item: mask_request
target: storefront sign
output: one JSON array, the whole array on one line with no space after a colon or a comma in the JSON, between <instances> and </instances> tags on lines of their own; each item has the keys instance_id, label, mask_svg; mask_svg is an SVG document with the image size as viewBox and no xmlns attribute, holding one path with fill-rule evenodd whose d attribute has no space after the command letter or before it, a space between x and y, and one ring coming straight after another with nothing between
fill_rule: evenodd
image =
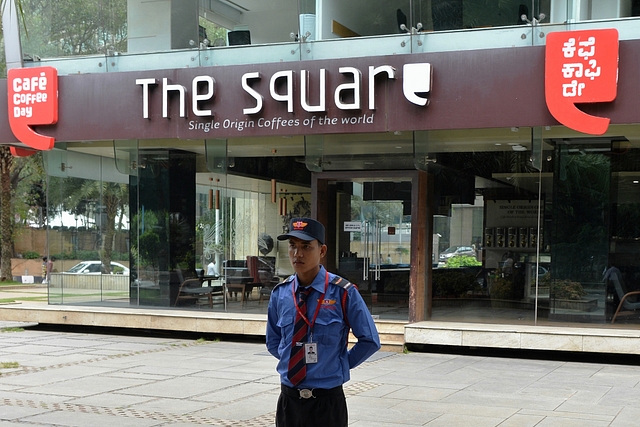
<instances>
[{"instance_id":1,"label":"storefront sign","mask_svg":"<svg viewBox=\"0 0 640 427\"><path fill-rule=\"evenodd\" d=\"M34 131L32 126L39 125L48 125L55 124L58 119L58 81L57 70L52 67L38 67L33 68L9 69L8 74L8 104L9 122L12 132L20 142L36 150L48 150L54 147L54 138L42 135ZM17 155L25 155L32 154L32 151L12 147L12 154Z\"/></svg>"},{"instance_id":2,"label":"storefront sign","mask_svg":"<svg viewBox=\"0 0 640 427\"><path fill-rule=\"evenodd\" d=\"M295 71L291 69L276 71L269 76L257 71L246 72L239 77L242 92L237 95L247 102L240 105L237 111L229 111L231 106L225 109L226 116L214 113L214 108L224 101L218 101L217 92L225 92L217 82L215 69L211 75L198 75L192 78L188 86L172 82L166 76L160 80L154 77L137 78L134 83L141 87L142 107L142 118L150 119L150 105L155 101L154 97L161 97L163 118L182 117L208 118L207 120L193 119L188 122L188 130L211 132L230 130L241 132L253 128L275 131L291 128L312 129L319 126L330 132L332 128L339 126L374 124L375 118L377 91L387 87L380 85L381 80L393 81L402 78L402 93L408 102L422 107L430 104L427 95L431 90L433 75L431 64L426 63L403 64L401 76L392 65L368 66L366 92L364 87L363 70L349 66L338 67L336 72L321 67L315 74L306 69ZM276 102L285 108L287 115L269 116L268 109L264 104ZM354 115L337 117L328 113L335 110L358 112ZM332 89L332 96L327 97L327 79L337 82ZM155 86L161 86L161 94L154 91ZM172 98L178 104L172 112ZM367 101L365 106L363 99L365 92ZM190 95L191 99L190 106L187 99ZM191 114L186 113L190 107Z\"/></svg>"},{"instance_id":3,"label":"storefront sign","mask_svg":"<svg viewBox=\"0 0 640 427\"><path fill-rule=\"evenodd\" d=\"M604 102L611 102L616 98L618 78L618 33L616 29L597 29L580 31L555 32L547 35L545 66L545 92L547 106L552 115L562 124L576 131L596 135L604 134L608 128L610 119L587 114L578 108L577 104Z\"/></svg>"},{"instance_id":4,"label":"storefront sign","mask_svg":"<svg viewBox=\"0 0 640 427\"><path fill-rule=\"evenodd\" d=\"M532 226L537 224L538 210L538 200L485 200L485 206L486 210L485 214L488 219L487 226L503 226L507 227L514 226Z\"/></svg>"},{"instance_id":5,"label":"storefront sign","mask_svg":"<svg viewBox=\"0 0 640 427\"><path fill-rule=\"evenodd\" d=\"M196 139L370 133L432 130L556 126L558 122L583 132L602 132L602 129L584 128L583 124L610 120L611 124L638 123L640 84L637 65L640 58L640 40L620 40L620 77L615 90L615 68L608 67L618 55L609 56L601 46L611 44L596 31L594 46L581 46L580 42L589 43L579 32L565 33L558 42L551 33L547 52L544 46L419 53L317 60L101 73L73 74L55 77L55 70L47 67L17 70L19 81L12 72L5 84L0 84L0 97L7 97L9 103L0 103L0 143L16 144L24 141L24 148L50 148L53 140L75 141L144 139ZM599 85L614 89L615 102L606 102ZM563 48L575 38L574 58L565 58ZM553 44L557 58L545 64L545 52L550 55ZM59 82L60 90L56 97L54 86ZM545 68L549 77L545 90ZM58 104L60 119L56 124Z\"/></svg>"},{"instance_id":6,"label":"storefront sign","mask_svg":"<svg viewBox=\"0 0 640 427\"><path fill-rule=\"evenodd\" d=\"M356 221L345 221L343 231L346 232L358 232L362 231L362 222Z\"/></svg>"}]
</instances>

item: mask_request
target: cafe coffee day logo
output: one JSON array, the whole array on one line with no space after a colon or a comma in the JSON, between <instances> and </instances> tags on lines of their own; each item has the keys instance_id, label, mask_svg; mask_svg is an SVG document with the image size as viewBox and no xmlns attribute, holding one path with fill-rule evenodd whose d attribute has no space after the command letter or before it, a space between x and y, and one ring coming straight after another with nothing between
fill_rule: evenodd
<instances>
[{"instance_id":1,"label":"cafe coffee day logo","mask_svg":"<svg viewBox=\"0 0 640 427\"><path fill-rule=\"evenodd\" d=\"M594 30L559 32L550 33L547 37L545 63L545 94L547 107L554 118L567 127L586 134L601 135L607 131L610 119L587 114L580 110L576 104L614 101L616 96L618 76L618 33L616 29L596 29Z\"/></svg>"},{"instance_id":2,"label":"cafe coffee day logo","mask_svg":"<svg viewBox=\"0 0 640 427\"><path fill-rule=\"evenodd\" d=\"M8 86L8 108L9 122L12 132L20 142L36 150L49 150L53 148L55 142L54 138L42 135L34 131L31 126L40 125L49 125L57 123L58 117L58 81L57 70L52 67L39 67L35 68L18 68L8 70L7 82ZM24 156L34 154L34 150L11 147L12 154L16 156Z\"/></svg>"}]
</instances>

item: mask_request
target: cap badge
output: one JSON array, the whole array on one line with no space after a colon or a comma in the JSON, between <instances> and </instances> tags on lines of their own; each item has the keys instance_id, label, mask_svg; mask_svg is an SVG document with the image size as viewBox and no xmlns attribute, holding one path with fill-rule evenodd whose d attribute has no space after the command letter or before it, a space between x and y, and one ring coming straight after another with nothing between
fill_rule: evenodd
<instances>
[{"instance_id":1,"label":"cap badge","mask_svg":"<svg viewBox=\"0 0 640 427\"><path fill-rule=\"evenodd\" d=\"M301 221L297 221L292 224L295 231L296 230L304 230L308 224L308 223Z\"/></svg>"}]
</instances>

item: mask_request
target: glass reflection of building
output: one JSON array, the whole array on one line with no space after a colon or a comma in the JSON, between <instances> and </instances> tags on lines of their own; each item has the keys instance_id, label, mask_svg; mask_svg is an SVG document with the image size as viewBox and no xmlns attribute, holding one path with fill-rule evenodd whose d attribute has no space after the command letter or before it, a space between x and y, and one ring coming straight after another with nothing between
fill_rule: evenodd
<instances>
[{"instance_id":1,"label":"glass reflection of building","mask_svg":"<svg viewBox=\"0 0 640 427\"><path fill-rule=\"evenodd\" d=\"M513 123L494 128L490 117L480 126L418 130L420 126L376 132L311 135L274 132L271 136L195 139L140 135L127 141L102 135L92 140L57 140L54 150L44 153L51 210L76 189L96 187L82 198L87 207L77 211L75 219L56 230L65 237L50 241L49 254L81 256L80 247L98 250L103 260L118 258L132 269L126 286L112 284L103 276L94 291L78 292L76 280L63 275L50 290L50 302L138 306L175 306L180 283L215 263L221 276L217 283L244 282L254 284L244 304L233 294L227 304L214 304L213 310L265 312L260 290L291 273L285 245L275 239L292 216L315 216L327 223L329 250L327 266L357 283L373 314L382 319L417 320L460 320L476 322L577 323L606 324L620 299L603 278L604 269L613 265L620 269L620 280L630 291L638 281L639 183L638 160L640 131L633 119L613 123L604 135L594 137L576 132L546 118L544 125ZM95 11L96 23L90 39L79 41L61 34L60 12L49 3L26 5L24 20L30 36L23 36L24 66L55 66L60 76L103 74L192 68L339 60L407 55L467 53L483 49L489 59L495 50L543 47L550 32L599 28L617 28L622 42L640 40L640 1L533 0L529 1L430 0L380 1L296 0L120 1ZM544 92L541 77L522 88L522 98L533 91ZM260 259L259 277L252 277L247 261L251 256ZM196 298L180 308L209 309L207 303ZM77 216L90 215L86 225L78 226Z\"/></svg>"}]
</instances>

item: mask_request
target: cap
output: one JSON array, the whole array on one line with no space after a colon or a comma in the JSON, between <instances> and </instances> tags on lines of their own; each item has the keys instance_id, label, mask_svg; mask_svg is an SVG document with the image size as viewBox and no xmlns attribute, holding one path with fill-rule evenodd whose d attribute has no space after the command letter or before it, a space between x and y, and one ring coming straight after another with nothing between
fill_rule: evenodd
<instances>
[{"instance_id":1,"label":"cap","mask_svg":"<svg viewBox=\"0 0 640 427\"><path fill-rule=\"evenodd\" d=\"M285 240L291 237L298 238L307 241L318 240L320 244L324 244L325 236L325 227L319 222L310 218L292 218L289 225L289 232L278 236L277 240Z\"/></svg>"}]
</instances>

